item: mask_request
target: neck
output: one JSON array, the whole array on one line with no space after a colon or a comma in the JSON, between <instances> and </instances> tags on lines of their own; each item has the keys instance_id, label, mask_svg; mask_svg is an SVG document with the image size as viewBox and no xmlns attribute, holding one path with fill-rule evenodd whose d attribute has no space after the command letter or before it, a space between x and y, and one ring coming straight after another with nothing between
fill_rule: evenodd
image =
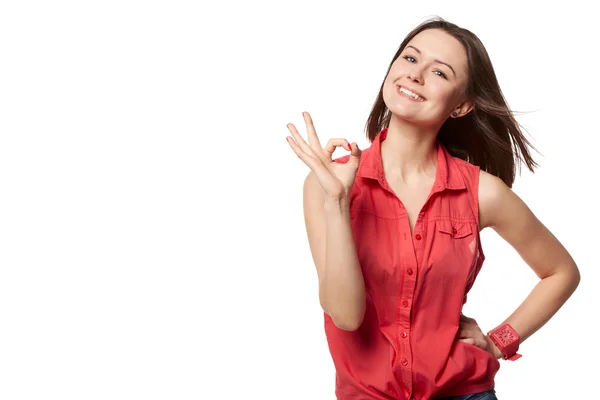
<instances>
[{"instance_id":1,"label":"neck","mask_svg":"<svg viewBox=\"0 0 600 400\"><path fill-rule=\"evenodd\" d=\"M437 150L436 143L438 127L420 127L392 115L388 129L386 138L381 144L381 154L384 171L399 177L405 182L411 178L425 174L430 176L435 175L435 171L437 162Z\"/></svg>"}]
</instances>

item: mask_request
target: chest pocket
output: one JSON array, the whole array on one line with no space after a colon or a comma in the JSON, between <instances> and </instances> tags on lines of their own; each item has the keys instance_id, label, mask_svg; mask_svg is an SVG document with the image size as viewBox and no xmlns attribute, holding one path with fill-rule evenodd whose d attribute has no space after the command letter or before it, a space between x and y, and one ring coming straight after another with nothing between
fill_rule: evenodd
<instances>
[{"instance_id":1,"label":"chest pocket","mask_svg":"<svg viewBox=\"0 0 600 400\"><path fill-rule=\"evenodd\" d=\"M466 297L471 288L478 273L482 261L478 247L478 236L472 223L464 221L446 220L438 220L435 224L439 235L448 239L442 242L446 244L450 252L444 252L446 261L451 258L453 266L452 270L458 273L453 277L460 279L456 282L461 282L465 289L462 301L463 305L467 299Z\"/></svg>"},{"instance_id":2,"label":"chest pocket","mask_svg":"<svg viewBox=\"0 0 600 400\"><path fill-rule=\"evenodd\" d=\"M450 235L453 238L458 239L465 238L473 234L471 223L467 222L460 222L448 220L439 220L436 224L439 232Z\"/></svg>"},{"instance_id":3,"label":"chest pocket","mask_svg":"<svg viewBox=\"0 0 600 400\"><path fill-rule=\"evenodd\" d=\"M477 238L472 223L466 220L441 219L436 221L435 226L435 238L429 252L429 261L432 266L439 265L443 266L442 271L455 276L446 278L459 280L454 282L463 282L470 273L477 256Z\"/></svg>"}]
</instances>

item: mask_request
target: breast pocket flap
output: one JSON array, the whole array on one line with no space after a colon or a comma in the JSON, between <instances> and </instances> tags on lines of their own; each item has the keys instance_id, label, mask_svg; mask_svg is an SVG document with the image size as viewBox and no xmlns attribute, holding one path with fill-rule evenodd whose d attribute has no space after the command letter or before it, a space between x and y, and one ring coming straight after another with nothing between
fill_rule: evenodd
<instances>
[{"instance_id":1,"label":"breast pocket flap","mask_svg":"<svg viewBox=\"0 0 600 400\"><path fill-rule=\"evenodd\" d=\"M466 222L458 222L447 220L441 220L437 222L438 230L441 232L448 234L457 239L466 237L472 234L472 228L470 223Z\"/></svg>"}]
</instances>

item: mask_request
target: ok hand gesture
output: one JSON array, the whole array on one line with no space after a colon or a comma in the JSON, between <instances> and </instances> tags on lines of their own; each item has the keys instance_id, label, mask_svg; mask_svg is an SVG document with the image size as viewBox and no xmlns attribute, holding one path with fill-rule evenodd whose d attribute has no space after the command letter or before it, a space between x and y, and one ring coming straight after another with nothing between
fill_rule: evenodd
<instances>
[{"instance_id":1,"label":"ok hand gesture","mask_svg":"<svg viewBox=\"0 0 600 400\"><path fill-rule=\"evenodd\" d=\"M340 199L347 196L354 182L360 161L361 152L356 143L350 144L346 139L338 138L329 140L325 147L322 148L311 118L306 111L303 115L308 134L308 145L298 132L293 124L288 124L287 126L292 135L286 138L292 149L296 154L314 173L327 197L335 199ZM351 152L350 157L347 163L338 163L332 160L332 155L336 147L343 147Z\"/></svg>"}]
</instances>

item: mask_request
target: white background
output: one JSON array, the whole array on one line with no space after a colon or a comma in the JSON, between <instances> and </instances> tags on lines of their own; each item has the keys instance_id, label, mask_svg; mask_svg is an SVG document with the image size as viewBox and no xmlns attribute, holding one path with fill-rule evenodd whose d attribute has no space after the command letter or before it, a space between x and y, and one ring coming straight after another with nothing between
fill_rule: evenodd
<instances>
[{"instance_id":1,"label":"white background","mask_svg":"<svg viewBox=\"0 0 600 400\"><path fill-rule=\"evenodd\" d=\"M542 167L533 175L524 170L513 188L574 256L583 276L578 290L551 321L521 346L523 358L514 363L502 361L496 388L500 400L591 398L597 393L598 327L598 213L598 101L600 66L597 49L597 19L589 2L570 1L560 7L521 1L484 2L318 1L199 2L188 1L2 2L0 13L0 399L334 399L334 370L325 339L316 275L307 243L302 212L302 182L308 171L285 142L288 121L305 133L300 112L310 111L323 142L332 137L344 137L368 147L363 128L387 68L405 34L425 19L436 14L475 32L487 47L506 98L513 109L527 113L517 116L544 157L534 154ZM493 231L482 233L487 258L464 311L488 330L510 315L536 284L537 277Z\"/></svg>"}]
</instances>

